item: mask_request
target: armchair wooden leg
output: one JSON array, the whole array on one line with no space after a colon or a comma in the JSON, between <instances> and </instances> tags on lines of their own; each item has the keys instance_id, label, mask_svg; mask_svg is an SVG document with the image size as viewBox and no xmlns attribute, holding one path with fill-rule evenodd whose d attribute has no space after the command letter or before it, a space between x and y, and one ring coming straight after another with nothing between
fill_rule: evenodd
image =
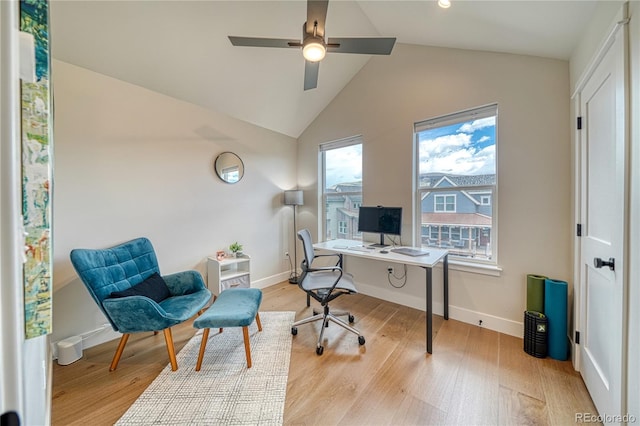
<instances>
[{"instance_id":1,"label":"armchair wooden leg","mask_svg":"<svg viewBox=\"0 0 640 426\"><path fill-rule=\"evenodd\" d=\"M113 371L116 369L123 352L126 344L130 335L130 334L126 333L128 334L123 334L120 340L120 342L114 355L109 371Z\"/></svg>"},{"instance_id":2,"label":"armchair wooden leg","mask_svg":"<svg viewBox=\"0 0 640 426\"><path fill-rule=\"evenodd\" d=\"M167 328L163 330L167 348L170 360L172 371L176 371L178 368L175 351L172 337L171 328Z\"/></svg>"}]
</instances>

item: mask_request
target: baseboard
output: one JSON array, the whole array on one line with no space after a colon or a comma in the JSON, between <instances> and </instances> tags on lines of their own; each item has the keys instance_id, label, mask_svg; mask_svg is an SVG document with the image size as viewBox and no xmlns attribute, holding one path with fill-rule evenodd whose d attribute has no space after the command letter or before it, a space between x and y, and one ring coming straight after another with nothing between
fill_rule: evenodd
<instances>
[{"instance_id":1,"label":"baseboard","mask_svg":"<svg viewBox=\"0 0 640 426\"><path fill-rule=\"evenodd\" d=\"M290 272L284 272L257 280L251 280L251 287L256 288L263 289L272 285L280 283L289 279Z\"/></svg>"},{"instance_id":2,"label":"baseboard","mask_svg":"<svg viewBox=\"0 0 640 426\"><path fill-rule=\"evenodd\" d=\"M480 326L498 332L516 337L523 338L524 326L523 322L515 321L480 312L470 310L454 306L450 306L449 309L450 318L467 323Z\"/></svg>"},{"instance_id":3,"label":"baseboard","mask_svg":"<svg viewBox=\"0 0 640 426\"><path fill-rule=\"evenodd\" d=\"M519 322L476 311L470 310L452 305L449 305L449 318L470 324L480 326L495 331L516 337L523 338L523 322ZM387 301L410 307L419 310L426 311L425 299L410 295L400 293L397 291L370 285L358 282L357 286L360 293ZM433 313L439 315L444 315L444 306L442 302L433 300Z\"/></svg>"}]
</instances>

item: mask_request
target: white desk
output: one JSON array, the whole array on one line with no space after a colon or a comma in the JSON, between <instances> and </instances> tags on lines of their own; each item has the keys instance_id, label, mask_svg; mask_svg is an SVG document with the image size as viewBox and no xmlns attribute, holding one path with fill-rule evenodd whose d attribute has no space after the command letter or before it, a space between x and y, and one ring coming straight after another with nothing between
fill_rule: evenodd
<instances>
[{"instance_id":1,"label":"white desk","mask_svg":"<svg viewBox=\"0 0 640 426\"><path fill-rule=\"evenodd\" d=\"M357 247L362 248L364 244L360 241L340 239L328 241L314 244L314 248L340 254L387 262L397 263L416 266L424 268L426 272L426 344L428 354L432 353L433 302L432 297L432 268L441 261L443 262L443 287L444 309L444 319L448 321L448 251L440 249L426 248L422 250L429 252L429 255L417 256L411 256L390 252L391 247L368 249L364 251L353 249ZM381 253L381 249L389 251L388 253Z\"/></svg>"}]
</instances>

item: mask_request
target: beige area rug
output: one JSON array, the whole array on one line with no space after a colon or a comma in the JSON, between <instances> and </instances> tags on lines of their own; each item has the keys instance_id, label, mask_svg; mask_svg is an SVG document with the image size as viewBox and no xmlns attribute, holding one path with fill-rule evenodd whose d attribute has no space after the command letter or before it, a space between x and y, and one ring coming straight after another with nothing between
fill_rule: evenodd
<instances>
[{"instance_id":1,"label":"beige area rug","mask_svg":"<svg viewBox=\"0 0 640 426\"><path fill-rule=\"evenodd\" d=\"M199 330L177 355L179 370L172 373L169 364L136 401L116 424L121 425L279 425L283 423L283 417L292 341L291 329L295 312L260 312L263 331L259 333L255 322L249 327L252 359L252 367L247 370L242 328L227 328L220 334L217 329L211 329L201 370L195 371L203 330Z\"/></svg>"}]
</instances>

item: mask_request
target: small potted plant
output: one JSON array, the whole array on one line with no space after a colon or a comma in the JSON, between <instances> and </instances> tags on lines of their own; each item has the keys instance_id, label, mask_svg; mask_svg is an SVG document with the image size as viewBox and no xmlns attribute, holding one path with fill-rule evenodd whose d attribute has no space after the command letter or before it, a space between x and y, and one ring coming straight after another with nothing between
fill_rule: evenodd
<instances>
[{"instance_id":1,"label":"small potted plant","mask_svg":"<svg viewBox=\"0 0 640 426\"><path fill-rule=\"evenodd\" d=\"M237 242L235 242L229 246L229 250L233 253L235 257L242 257L243 255L243 251L242 253L243 246Z\"/></svg>"}]
</instances>

